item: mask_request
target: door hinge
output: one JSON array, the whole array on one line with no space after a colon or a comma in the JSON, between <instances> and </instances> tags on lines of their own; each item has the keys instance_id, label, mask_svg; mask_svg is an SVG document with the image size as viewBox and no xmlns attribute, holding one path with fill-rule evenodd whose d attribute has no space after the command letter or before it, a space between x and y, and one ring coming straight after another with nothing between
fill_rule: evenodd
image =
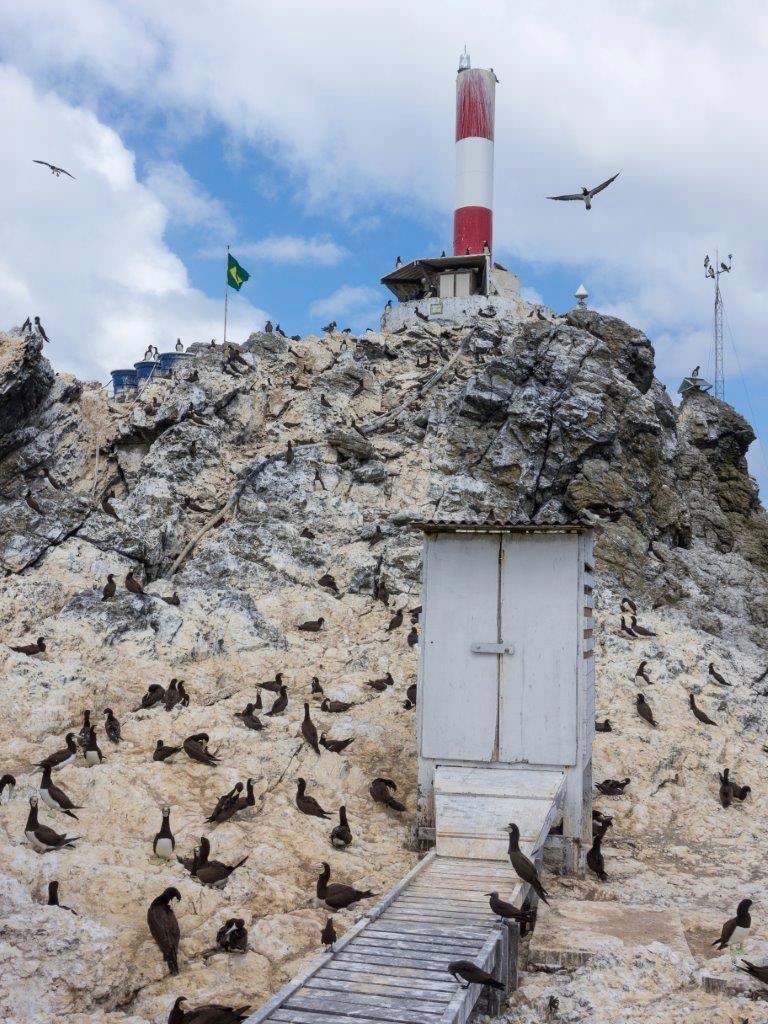
<instances>
[{"instance_id":1,"label":"door hinge","mask_svg":"<svg viewBox=\"0 0 768 1024\"><path fill-rule=\"evenodd\" d=\"M514 645L502 642L500 643L480 643L472 644L470 648L472 653L501 655L500 654L514 654Z\"/></svg>"}]
</instances>

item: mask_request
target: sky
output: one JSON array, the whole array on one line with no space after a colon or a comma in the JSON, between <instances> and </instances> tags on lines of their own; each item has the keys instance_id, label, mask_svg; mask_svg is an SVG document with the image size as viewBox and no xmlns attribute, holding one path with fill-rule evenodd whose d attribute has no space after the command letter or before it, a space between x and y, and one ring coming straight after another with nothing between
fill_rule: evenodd
<instances>
[{"instance_id":1,"label":"sky","mask_svg":"<svg viewBox=\"0 0 768 1024\"><path fill-rule=\"evenodd\" d=\"M388 294L378 282L400 256L405 260L450 250L453 204L455 71L465 45L475 65L497 71L494 257L518 274L527 295L564 312L583 281L594 308L623 318L646 332L656 348L657 374L675 396L681 377L697 364L711 373L712 283L704 277L703 255L734 253L732 273L724 276L726 397L753 423L760 437L750 452L750 469L768 489L768 245L768 191L764 186L768 136L761 100L768 92L768 7L758 0L718 6L708 0L637 0L632 5L594 0L588 11L568 0L535 3L374 0L187 0L183 5L144 0L3 0L0 17L0 330L39 313L51 339L54 367L106 382L111 368L132 365L148 346L222 338L226 245L252 276L239 293L230 292L228 338L242 341L269 316L290 334L316 332L329 318L357 330L376 326ZM620 176L587 213L581 204L551 203L544 197L596 184L620 170ZM53 178L34 158L65 166L77 179Z\"/></svg>"}]
</instances>

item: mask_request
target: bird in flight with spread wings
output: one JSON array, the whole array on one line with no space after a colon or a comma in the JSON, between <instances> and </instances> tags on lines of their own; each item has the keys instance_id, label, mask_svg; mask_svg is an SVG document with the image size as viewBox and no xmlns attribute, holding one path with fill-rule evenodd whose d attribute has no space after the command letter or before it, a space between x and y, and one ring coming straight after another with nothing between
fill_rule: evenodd
<instances>
[{"instance_id":1,"label":"bird in flight with spread wings","mask_svg":"<svg viewBox=\"0 0 768 1024\"><path fill-rule=\"evenodd\" d=\"M595 187L591 189L583 187L580 193L546 197L549 199L563 201L584 201L586 210L590 210L592 207L591 201L595 196L609 186L618 177L620 172Z\"/></svg>"},{"instance_id":2,"label":"bird in flight with spread wings","mask_svg":"<svg viewBox=\"0 0 768 1024\"><path fill-rule=\"evenodd\" d=\"M34 159L33 162L43 165L49 168L54 176L59 177L62 173L75 180L75 177L63 168L54 165L46 161Z\"/></svg>"}]
</instances>

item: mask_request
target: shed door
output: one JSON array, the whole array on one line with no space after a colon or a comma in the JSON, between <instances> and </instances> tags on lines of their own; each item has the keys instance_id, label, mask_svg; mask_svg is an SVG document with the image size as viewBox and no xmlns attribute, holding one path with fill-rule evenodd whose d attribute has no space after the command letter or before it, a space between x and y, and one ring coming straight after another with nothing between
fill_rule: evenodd
<instances>
[{"instance_id":1,"label":"shed door","mask_svg":"<svg viewBox=\"0 0 768 1024\"><path fill-rule=\"evenodd\" d=\"M498 657L472 654L470 647L475 642L496 642L498 634L498 572L500 545L499 537L490 536L438 534L427 546L424 582L427 595L423 631L422 757L490 761L493 757L496 738L498 698Z\"/></svg>"},{"instance_id":2,"label":"shed door","mask_svg":"<svg viewBox=\"0 0 768 1024\"><path fill-rule=\"evenodd\" d=\"M507 762L523 761L535 764L572 765L576 760L577 682L578 656L578 538L575 534L551 535L511 534L504 537L501 576L501 633L503 640L514 644L514 655L501 657L499 744L499 760Z\"/></svg>"}]
</instances>

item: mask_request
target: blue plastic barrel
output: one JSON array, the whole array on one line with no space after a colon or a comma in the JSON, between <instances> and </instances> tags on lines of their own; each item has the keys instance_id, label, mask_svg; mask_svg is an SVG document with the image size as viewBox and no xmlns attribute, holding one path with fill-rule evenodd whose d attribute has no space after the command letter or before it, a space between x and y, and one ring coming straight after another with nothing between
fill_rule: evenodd
<instances>
[{"instance_id":1,"label":"blue plastic barrel","mask_svg":"<svg viewBox=\"0 0 768 1024\"><path fill-rule=\"evenodd\" d=\"M173 351L171 352L162 352L159 356L160 365L159 370L164 375L169 374L173 368L183 362L188 361L190 357L186 353Z\"/></svg>"},{"instance_id":2,"label":"blue plastic barrel","mask_svg":"<svg viewBox=\"0 0 768 1024\"><path fill-rule=\"evenodd\" d=\"M140 383L148 379L157 365L156 360L142 360L134 364L137 382Z\"/></svg>"},{"instance_id":3,"label":"blue plastic barrel","mask_svg":"<svg viewBox=\"0 0 768 1024\"><path fill-rule=\"evenodd\" d=\"M111 371L114 393L116 396L126 391L136 389L137 385L137 374L135 369L118 369Z\"/></svg>"}]
</instances>

